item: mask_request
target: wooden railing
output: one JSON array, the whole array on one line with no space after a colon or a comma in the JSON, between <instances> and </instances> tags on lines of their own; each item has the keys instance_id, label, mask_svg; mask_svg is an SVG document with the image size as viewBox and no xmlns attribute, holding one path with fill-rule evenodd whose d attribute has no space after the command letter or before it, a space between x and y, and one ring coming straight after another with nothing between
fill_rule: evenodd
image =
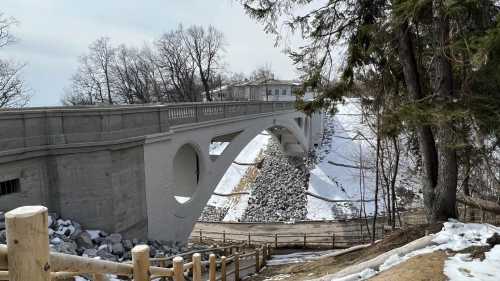
<instances>
[{"instance_id":1,"label":"wooden railing","mask_svg":"<svg viewBox=\"0 0 500 281\"><path fill-rule=\"evenodd\" d=\"M21 281L38 281L61 280L83 275L90 275L92 280L97 281L107 280L107 274L119 276L123 279L132 278L136 281L144 281L159 278L172 278L176 281L185 281L185 274L192 274L192 281L202 281L202 265L209 265L209 281L224 280L233 273L236 280L240 280L240 272L254 266L257 273L264 266L266 261L270 256L270 249L268 245L243 254L238 253L242 245L234 245L218 248L186 253L176 257L150 258L148 245L137 245L132 250L132 263L120 263L53 252L49 252L48 215L47 207L39 206L25 206L13 210L5 214L7 245L0 245L0 280ZM229 257L223 256L218 260L214 254L210 255L208 261L201 261L201 253L205 251L213 251L217 249L229 253ZM240 266L240 262L251 257L255 258L255 263ZM172 267L165 267L166 261L172 259ZM226 266L230 263L234 264L233 270L228 271ZM191 262L185 262L184 257L191 256ZM163 266L153 266L152 263L163 263ZM220 273L217 277L217 267L221 268ZM233 254L233 249L237 250Z\"/></svg>"}]
</instances>

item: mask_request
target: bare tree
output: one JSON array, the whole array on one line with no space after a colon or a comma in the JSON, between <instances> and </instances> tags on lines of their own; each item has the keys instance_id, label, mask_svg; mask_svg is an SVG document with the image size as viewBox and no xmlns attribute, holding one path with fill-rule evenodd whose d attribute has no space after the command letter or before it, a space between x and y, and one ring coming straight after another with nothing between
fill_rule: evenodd
<instances>
[{"instance_id":1,"label":"bare tree","mask_svg":"<svg viewBox=\"0 0 500 281\"><path fill-rule=\"evenodd\" d=\"M141 50L134 48L127 48L124 44L116 48L115 59L111 67L111 74L113 78L115 95L119 97L126 103L146 103L162 101L163 95L160 85L159 71L154 64L155 58L150 49L145 47Z\"/></svg>"},{"instance_id":2,"label":"bare tree","mask_svg":"<svg viewBox=\"0 0 500 281\"><path fill-rule=\"evenodd\" d=\"M101 37L94 42L89 48L90 52L89 57L97 73L99 73L101 77L101 81L104 81L105 86L107 95L107 101L109 104L113 104L111 88L110 65L114 55L114 51L110 44L110 39L107 37Z\"/></svg>"},{"instance_id":3,"label":"bare tree","mask_svg":"<svg viewBox=\"0 0 500 281\"><path fill-rule=\"evenodd\" d=\"M22 107L26 105L29 101L30 97L22 79L21 80L20 73L25 64L20 64L10 61L0 60L0 108L7 107Z\"/></svg>"},{"instance_id":4,"label":"bare tree","mask_svg":"<svg viewBox=\"0 0 500 281\"><path fill-rule=\"evenodd\" d=\"M24 84L24 82L21 77L21 71L26 64L23 64L8 60L0 59L0 108L5 107L21 107L27 104L30 97L27 89ZM18 22L12 18L7 18L0 12L0 48L4 47L16 41L15 38L10 32L10 28Z\"/></svg>"},{"instance_id":5,"label":"bare tree","mask_svg":"<svg viewBox=\"0 0 500 281\"><path fill-rule=\"evenodd\" d=\"M212 99L210 93L210 81L211 81L215 71L219 65L221 60L221 54L224 50L224 35L212 26L210 26L206 29L200 26L190 26L185 33L183 38L190 55L194 61L198 69L199 74L205 93L207 101L211 101Z\"/></svg>"},{"instance_id":6,"label":"bare tree","mask_svg":"<svg viewBox=\"0 0 500 281\"><path fill-rule=\"evenodd\" d=\"M17 21L13 18L6 18L3 13L0 12L0 48L12 43L15 42L15 38L9 31L12 25L18 24L17 23Z\"/></svg>"},{"instance_id":7,"label":"bare tree","mask_svg":"<svg viewBox=\"0 0 500 281\"><path fill-rule=\"evenodd\" d=\"M254 70L250 76L250 79L257 81L260 81L261 84L265 85L266 97L266 101L269 101L269 95L271 94L268 88L268 82L273 79L275 79L275 75L272 69L270 64L266 63L266 64Z\"/></svg>"},{"instance_id":8,"label":"bare tree","mask_svg":"<svg viewBox=\"0 0 500 281\"><path fill-rule=\"evenodd\" d=\"M109 38L103 37L93 42L89 47L89 53L81 56L79 59L79 66L76 72L71 78L71 86L65 90L66 93L63 98L63 104L70 104L78 103L85 104L106 103L113 104L113 99L112 78L110 72L111 65L114 59L114 51L109 42Z\"/></svg>"},{"instance_id":9,"label":"bare tree","mask_svg":"<svg viewBox=\"0 0 500 281\"><path fill-rule=\"evenodd\" d=\"M166 33L156 43L159 55L158 61L158 65L166 74L168 80L173 89L171 95L172 101L199 101L199 96L196 90L196 65L190 53L183 40L184 34L184 31L181 25L177 30Z\"/></svg>"},{"instance_id":10,"label":"bare tree","mask_svg":"<svg viewBox=\"0 0 500 281\"><path fill-rule=\"evenodd\" d=\"M133 48L122 45L115 48L111 46L109 38L103 37L91 44L88 53L80 58L80 66L71 80L71 84L63 98L63 104L92 104L96 102L119 103L181 102L186 101L197 101L201 100L199 80L207 94L207 100L211 100L210 95L211 88L221 84L221 80L216 71L221 69L222 65L220 55L223 49L223 35L211 26L206 30L200 27L193 27L187 30L180 26L176 30L165 33L160 39L156 41L153 48L146 45L141 49Z\"/></svg>"}]
</instances>

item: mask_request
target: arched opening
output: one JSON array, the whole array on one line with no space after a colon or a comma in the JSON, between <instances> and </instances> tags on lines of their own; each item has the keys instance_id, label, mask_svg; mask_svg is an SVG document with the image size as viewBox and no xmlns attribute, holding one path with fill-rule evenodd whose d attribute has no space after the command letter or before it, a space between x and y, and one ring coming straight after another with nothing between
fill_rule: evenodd
<instances>
[{"instance_id":1,"label":"arched opening","mask_svg":"<svg viewBox=\"0 0 500 281\"><path fill-rule=\"evenodd\" d=\"M299 125L299 123L303 125L304 118L290 119L286 124L278 124L274 123L263 131L259 133L252 139L248 140L251 135L245 135L243 141L236 139L234 143L238 148L239 153L233 157L228 157L233 159L224 174L220 179L200 218L201 220L210 221L237 221L243 217L251 195L251 188L253 188L254 182L261 172L261 167L270 167L271 163L276 163L275 159L283 156L287 158L287 165L301 169L304 165L303 157L305 152L300 136L303 130ZM268 148L270 153L266 154ZM267 163L265 159L270 159ZM267 169L264 173L268 173Z\"/></svg>"},{"instance_id":2,"label":"arched opening","mask_svg":"<svg viewBox=\"0 0 500 281\"><path fill-rule=\"evenodd\" d=\"M195 148L189 144L185 144L180 147L175 156L173 161L174 179L174 197L177 202L181 204L187 203L191 198L198 186L200 179L200 161L199 156Z\"/></svg>"}]
</instances>

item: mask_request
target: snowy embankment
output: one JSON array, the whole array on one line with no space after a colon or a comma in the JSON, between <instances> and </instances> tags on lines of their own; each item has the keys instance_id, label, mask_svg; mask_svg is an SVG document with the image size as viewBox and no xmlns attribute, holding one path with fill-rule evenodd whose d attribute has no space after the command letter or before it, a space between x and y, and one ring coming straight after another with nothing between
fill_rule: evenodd
<instances>
[{"instance_id":1,"label":"snowy embankment","mask_svg":"<svg viewBox=\"0 0 500 281\"><path fill-rule=\"evenodd\" d=\"M308 192L325 198L336 200L345 200L350 202L337 203L329 202L310 196L306 197L305 207L307 211L305 219L310 220L326 220L355 217L361 215L372 215L374 211L374 201L367 202L363 205L359 201L363 199L368 201L374 199L375 177L374 173L375 159L375 151L374 147L375 135L373 131L363 119L360 100L356 98L345 99L345 103L337 105L337 113L332 116L325 113L324 122L324 135L320 145L314 151L315 157L307 159L307 169L306 175L309 181L306 185ZM251 194L237 197L226 197L212 196L208 203L202 220L240 221L248 207L248 202L254 188L267 188L266 192L280 196L286 195L280 188L273 188L271 182L279 183L281 176L272 179L271 175L265 175L260 172L254 182L267 182L264 186L240 183L251 166L232 164L216 188L215 193L226 193L246 191ZM256 161L262 151L275 148L268 146L271 137L264 132L249 143L236 159L239 162L251 163ZM416 167L404 153L400 159L400 172L396 186L411 190L415 186L418 179L412 171L412 167ZM283 169L286 159L276 159L277 167L270 167L271 170ZM217 145L210 150L212 154L223 153L224 145ZM385 207L381 192L379 198L379 210L383 211ZM283 174L294 174L294 168L290 166L290 170ZM400 140L402 150L404 150L403 140ZM269 151L268 155L274 155L274 151ZM291 195L297 196L296 192Z\"/></svg>"},{"instance_id":2,"label":"snowy embankment","mask_svg":"<svg viewBox=\"0 0 500 281\"><path fill-rule=\"evenodd\" d=\"M500 245L495 245L498 241L492 243L487 239L491 237L496 233L500 235L500 228L487 224L466 224L455 221L444 223L443 229L438 233L420 239L400 248L395 249L380 256L362 263L346 268L339 272L316 279L313 281L335 281L366 280L376 275L408 260L417 256L431 253L439 250L444 251L458 252L470 247L489 246L493 246L487 253L486 251L484 260L476 259L472 259L471 254L457 253L447 258L443 270L445 275L452 281L487 281L500 280L500 269L498 265L500 262Z\"/></svg>"},{"instance_id":3,"label":"snowy embankment","mask_svg":"<svg viewBox=\"0 0 500 281\"><path fill-rule=\"evenodd\" d=\"M373 133L367 125L363 124L360 106L358 99L348 99L345 103L337 106L337 113L333 116L325 116L325 133L323 142L316 152L319 161L310 172L309 192L334 200L348 200L373 199L374 195L373 189L375 178L371 170L355 168L354 167L367 167L372 166L372 149L369 143L374 137ZM333 203L324 201L320 199L308 196L307 208L308 212L307 218L311 220L332 219L343 217L350 217L359 212L359 203ZM374 203L366 203L366 211L368 215L373 213Z\"/></svg>"}]
</instances>

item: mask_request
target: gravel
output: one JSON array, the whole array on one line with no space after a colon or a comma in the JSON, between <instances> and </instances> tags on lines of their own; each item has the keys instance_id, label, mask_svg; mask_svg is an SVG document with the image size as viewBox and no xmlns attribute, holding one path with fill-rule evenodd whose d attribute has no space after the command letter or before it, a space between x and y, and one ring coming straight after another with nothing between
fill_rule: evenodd
<instances>
[{"instance_id":1,"label":"gravel","mask_svg":"<svg viewBox=\"0 0 500 281\"><path fill-rule=\"evenodd\" d=\"M307 211L306 206L307 200L305 192L308 184L308 172L304 164L306 159L288 157L283 153L276 141L272 140L268 145L264 153L264 161L261 169L254 182L250 185L251 195L248 202L248 206L241 220L245 222L277 222L303 220L306 218Z\"/></svg>"}]
</instances>

